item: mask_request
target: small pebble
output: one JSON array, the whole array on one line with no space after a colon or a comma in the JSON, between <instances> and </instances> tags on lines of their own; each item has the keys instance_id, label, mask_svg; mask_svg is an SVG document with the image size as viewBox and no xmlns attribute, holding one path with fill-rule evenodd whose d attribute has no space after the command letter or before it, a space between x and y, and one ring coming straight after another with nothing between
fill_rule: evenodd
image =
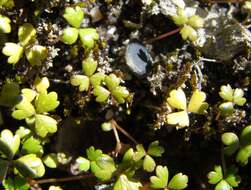
<instances>
[{"instance_id":1,"label":"small pebble","mask_svg":"<svg viewBox=\"0 0 251 190\"><path fill-rule=\"evenodd\" d=\"M103 19L104 16L103 15L99 8L100 7L93 7L95 8L91 9L90 14L92 19L92 23L98 22Z\"/></svg>"},{"instance_id":2,"label":"small pebble","mask_svg":"<svg viewBox=\"0 0 251 190\"><path fill-rule=\"evenodd\" d=\"M138 76L142 76L146 74L148 69L148 68L152 66L152 60L151 56L145 46L138 42L132 42L128 44L125 55L126 63L129 68L134 74Z\"/></svg>"}]
</instances>

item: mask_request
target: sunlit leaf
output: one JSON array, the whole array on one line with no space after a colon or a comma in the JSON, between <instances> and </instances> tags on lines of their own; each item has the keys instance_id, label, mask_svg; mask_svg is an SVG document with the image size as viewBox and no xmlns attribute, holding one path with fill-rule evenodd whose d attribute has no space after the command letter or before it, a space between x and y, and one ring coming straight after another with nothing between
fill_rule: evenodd
<instances>
[{"instance_id":1,"label":"sunlit leaf","mask_svg":"<svg viewBox=\"0 0 251 190\"><path fill-rule=\"evenodd\" d=\"M51 92L47 94L46 92L42 92L44 93L40 93L37 97L35 101L36 112L39 113L41 113L53 111L56 109L59 104L58 97L56 92Z\"/></svg>"},{"instance_id":2,"label":"sunlit leaf","mask_svg":"<svg viewBox=\"0 0 251 190\"><path fill-rule=\"evenodd\" d=\"M7 158L12 159L17 152L19 148L20 144L20 137L17 135L13 135L13 134L10 130L6 129L5 129L1 132L0 137L0 152L4 154Z\"/></svg>"},{"instance_id":3,"label":"sunlit leaf","mask_svg":"<svg viewBox=\"0 0 251 190\"><path fill-rule=\"evenodd\" d=\"M214 171L209 172L207 176L208 178L208 182L211 184L217 184L221 179L222 181L223 175L221 166L215 166L214 169Z\"/></svg>"},{"instance_id":4,"label":"sunlit leaf","mask_svg":"<svg viewBox=\"0 0 251 190\"><path fill-rule=\"evenodd\" d=\"M31 89L25 88L21 90L23 96L30 102L32 102L36 96L37 95L36 91L35 91Z\"/></svg>"},{"instance_id":5,"label":"sunlit leaf","mask_svg":"<svg viewBox=\"0 0 251 190\"><path fill-rule=\"evenodd\" d=\"M228 116L232 114L234 110L234 106L232 102L227 102L220 104L219 108L222 115L224 116Z\"/></svg>"},{"instance_id":6,"label":"sunlit leaf","mask_svg":"<svg viewBox=\"0 0 251 190\"><path fill-rule=\"evenodd\" d=\"M198 15L194 15L190 17L187 23L194 28L202 28L204 24L204 22L203 18Z\"/></svg>"},{"instance_id":7,"label":"sunlit leaf","mask_svg":"<svg viewBox=\"0 0 251 190\"><path fill-rule=\"evenodd\" d=\"M87 59L83 60L82 65L83 70L84 74L88 76L89 78L92 74L93 75L97 68L98 63L93 58L89 57Z\"/></svg>"},{"instance_id":8,"label":"sunlit leaf","mask_svg":"<svg viewBox=\"0 0 251 190\"><path fill-rule=\"evenodd\" d=\"M215 190L232 190L232 187L224 180L222 180L216 185Z\"/></svg>"},{"instance_id":9,"label":"sunlit leaf","mask_svg":"<svg viewBox=\"0 0 251 190\"><path fill-rule=\"evenodd\" d=\"M111 74L106 76L105 77L104 81L109 90L111 91L116 87L118 87L121 81L120 78L118 78L115 74Z\"/></svg>"},{"instance_id":10,"label":"sunlit leaf","mask_svg":"<svg viewBox=\"0 0 251 190\"><path fill-rule=\"evenodd\" d=\"M90 81L88 77L84 75L73 75L70 80L71 84L74 86L79 86L79 90L80 92L84 91L88 91L90 83Z\"/></svg>"},{"instance_id":11,"label":"sunlit leaf","mask_svg":"<svg viewBox=\"0 0 251 190\"><path fill-rule=\"evenodd\" d=\"M240 139L242 146L250 145L251 143L251 125L249 125L245 127L242 131L240 137Z\"/></svg>"},{"instance_id":12,"label":"sunlit leaf","mask_svg":"<svg viewBox=\"0 0 251 190\"><path fill-rule=\"evenodd\" d=\"M39 93L43 92L47 92L48 87L49 89L50 84L49 79L46 77L41 77L43 78L37 77L36 78L34 84L34 85L36 89Z\"/></svg>"},{"instance_id":13,"label":"sunlit leaf","mask_svg":"<svg viewBox=\"0 0 251 190\"><path fill-rule=\"evenodd\" d=\"M96 149L92 146L90 147L86 150L86 153L89 160L94 161L99 157L102 155L102 150L98 149Z\"/></svg>"},{"instance_id":14,"label":"sunlit leaf","mask_svg":"<svg viewBox=\"0 0 251 190\"><path fill-rule=\"evenodd\" d=\"M244 96L244 91L241 89L236 88L234 91L233 98L233 102L240 106L243 106L246 102L246 98L242 97Z\"/></svg>"},{"instance_id":15,"label":"sunlit leaf","mask_svg":"<svg viewBox=\"0 0 251 190\"><path fill-rule=\"evenodd\" d=\"M236 162L240 163L239 164L244 166L245 165L248 163L249 159L251 156L251 145L247 145L249 146L245 146L239 150L236 156Z\"/></svg>"},{"instance_id":16,"label":"sunlit leaf","mask_svg":"<svg viewBox=\"0 0 251 190\"><path fill-rule=\"evenodd\" d=\"M77 6L75 7L69 7L65 8L65 10L63 16L69 24L77 28L79 28L84 17L84 13L82 9L80 8L82 7Z\"/></svg>"},{"instance_id":17,"label":"sunlit leaf","mask_svg":"<svg viewBox=\"0 0 251 190\"><path fill-rule=\"evenodd\" d=\"M181 111L179 112L171 113L167 115L167 123L173 125L179 125L180 127L184 127L189 126L189 119L188 115L186 111Z\"/></svg>"},{"instance_id":18,"label":"sunlit leaf","mask_svg":"<svg viewBox=\"0 0 251 190\"><path fill-rule=\"evenodd\" d=\"M133 181L128 179L126 175L120 175L118 179L115 183L113 189L114 190L139 190L142 185L140 182Z\"/></svg>"},{"instance_id":19,"label":"sunlit leaf","mask_svg":"<svg viewBox=\"0 0 251 190\"><path fill-rule=\"evenodd\" d=\"M237 174L238 170L235 166L232 166L228 168L227 173L225 180L227 183L233 187L238 187L238 186L241 181L241 179L239 175Z\"/></svg>"},{"instance_id":20,"label":"sunlit leaf","mask_svg":"<svg viewBox=\"0 0 251 190\"><path fill-rule=\"evenodd\" d=\"M119 87L115 87L112 91L111 93L112 95L116 100L119 104L121 104L125 103L126 99L129 95L129 92L126 87L122 86L117 86Z\"/></svg>"},{"instance_id":21,"label":"sunlit leaf","mask_svg":"<svg viewBox=\"0 0 251 190\"><path fill-rule=\"evenodd\" d=\"M78 29L72 27L68 27L64 29L60 37L61 37L61 40L66 44L71 45L75 43L77 41L78 37Z\"/></svg>"},{"instance_id":22,"label":"sunlit leaf","mask_svg":"<svg viewBox=\"0 0 251 190\"><path fill-rule=\"evenodd\" d=\"M193 41L197 40L198 36L196 30L189 25L184 25L180 31L180 33L182 37L183 40L188 40L188 39L193 42Z\"/></svg>"},{"instance_id":23,"label":"sunlit leaf","mask_svg":"<svg viewBox=\"0 0 251 190\"><path fill-rule=\"evenodd\" d=\"M162 157L160 156L164 153L164 149L163 147L159 145L159 141L155 141L151 143L148 148L147 153L152 156L158 157Z\"/></svg>"},{"instance_id":24,"label":"sunlit leaf","mask_svg":"<svg viewBox=\"0 0 251 190\"><path fill-rule=\"evenodd\" d=\"M11 31L11 24L10 26L11 21L8 17L1 15L0 16L0 32L5 33L10 33Z\"/></svg>"},{"instance_id":25,"label":"sunlit leaf","mask_svg":"<svg viewBox=\"0 0 251 190\"><path fill-rule=\"evenodd\" d=\"M147 155L146 155L143 161L143 169L146 171L150 172L154 171L156 164L154 160L151 156Z\"/></svg>"},{"instance_id":26,"label":"sunlit leaf","mask_svg":"<svg viewBox=\"0 0 251 190\"><path fill-rule=\"evenodd\" d=\"M109 97L110 93L108 90L101 86L96 86L93 91L93 93L96 97L96 101L98 102L102 102L100 103L107 101L108 97Z\"/></svg>"},{"instance_id":27,"label":"sunlit leaf","mask_svg":"<svg viewBox=\"0 0 251 190\"><path fill-rule=\"evenodd\" d=\"M197 90L196 89L193 93L188 105L188 111L191 112L199 114L203 114L206 113L206 109L208 108L208 104L205 102L206 98L206 94L204 92Z\"/></svg>"},{"instance_id":28,"label":"sunlit leaf","mask_svg":"<svg viewBox=\"0 0 251 190\"><path fill-rule=\"evenodd\" d=\"M156 176L154 176L150 177L151 185L152 188L154 188L158 189L163 188L163 189L167 187L169 175L168 169L165 165L164 167L159 165L156 168Z\"/></svg>"},{"instance_id":29,"label":"sunlit leaf","mask_svg":"<svg viewBox=\"0 0 251 190\"><path fill-rule=\"evenodd\" d=\"M20 95L22 96L19 96L20 100L19 103L17 103L15 107L16 109L16 110L12 112L12 117L16 119L20 120L33 116L35 114L35 110L32 104L27 99L24 95Z\"/></svg>"},{"instance_id":30,"label":"sunlit leaf","mask_svg":"<svg viewBox=\"0 0 251 190\"><path fill-rule=\"evenodd\" d=\"M57 168L59 164L59 163L58 159L57 154L53 153L50 153L43 157L43 159L42 159L44 164L48 167L51 168Z\"/></svg>"},{"instance_id":31,"label":"sunlit leaf","mask_svg":"<svg viewBox=\"0 0 251 190\"><path fill-rule=\"evenodd\" d=\"M38 135L42 137L47 137L45 136L49 133L51 134L56 132L57 130L57 121L54 119L48 116L39 114L36 114L35 119L35 130Z\"/></svg>"},{"instance_id":32,"label":"sunlit leaf","mask_svg":"<svg viewBox=\"0 0 251 190\"><path fill-rule=\"evenodd\" d=\"M176 89L178 90L172 90L169 95L171 97L167 98L168 105L169 104L171 107L183 110L186 110L187 103L186 102L186 97L184 91L180 88Z\"/></svg>"},{"instance_id":33,"label":"sunlit leaf","mask_svg":"<svg viewBox=\"0 0 251 190\"><path fill-rule=\"evenodd\" d=\"M36 29L31 25L33 24L27 23L23 24L23 25L19 27L18 31L18 35L19 41L20 42L22 46L24 46L28 45L34 41L36 36Z\"/></svg>"},{"instance_id":34,"label":"sunlit leaf","mask_svg":"<svg viewBox=\"0 0 251 190\"><path fill-rule=\"evenodd\" d=\"M90 78L91 83L94 88L97 86L100 86L105 77L105 74L100 72L93 74Z\"/></svg>"},{"instance_id":35,"label":"sunlit leaf","mask_svg":"<svg viewBox=\"0 0 251 190\"><path fill-rule=\"evenodd\" d=\"M225 85L221 86L221 92L220 90L219 94L221 97L222 98L225 100L232 102L233 100L233 95L234 91L230 85L228 83L225 87Z\"/></svg>"},{"instance_id":36,"label":"sunlit leaf","mask_svg":"<svg viewBox=\"0 0 251 190\"><path fill-rule=\"evenodd\" d=\"M83 28L85 29L80 29L79 32L80 39L82 43L83 47L88 48L90 49L94 47L95 43L99 38L99 36L96 30L97 29L91 28Z\"/></svg>"},{"instance_id":37,"label":"sunlit leaf","mask_svg":"<svg viewBox=\"0 0 251 190\"><path fill-rule=\"evenodd\" d=\"M188 184L188 177L185 175L181 173L179 173L175 175L170 181L168 185L168 188L178 190L184 189L188 186L187 182Z\"/></svg>"},{"instance_id":38,"label":"sunlit leaf","mask_svg":"<svg viewBox=\"0 0 251 190\"><path fill-rule=\"evenodd\" d=\"M10 64L15 64L20 60L23 55L23 51L24 51L22 46L18 45L20 44L13 43L7 42L9 43L5 43L5 45L2 50L2 53L7 56L9 57L7 62Z\"/></svg>"},{"instance_id":39,"label":"sunlit leaf","mask_svg":"<svg viewBox=\"0 0 251 190\"><path fill-rule=\"evenodd\" d=\"M45 171L44 165L43 164L40 158L39 158L34 154L30 154L23 156L18 159L14 162L14 164L17 169L23 176L28 177L35 177L33 178L41 177L44 175Z\"/></svg>"},{"instance_id":40,"label":"sunlit leaf","mask_svg":"<svg viewBox=\"0 0 251 190\"><path fill-rule=\"evenodd\" d=\"M78 167L80 171L84 171L85 172L89 170L90 166L90 161L89 160L85 158L80 156L80 158L79 156L76 160L77 165L78 163Z\"/></svg>"},{"instance_id":41,"label":"sunlit leaf","mask_svg":"<svg viewBox=\"0 0 251 190\"><path fill-rule=\"evenodd\" d=\"M24 142L22 146L21 152L24 154L33 154L42 155L43 153L43 146L42 146L40 141L39 140L34 138L35 137L31 137L29 138L25 141Z\"/></svg>"},{"instance_id":42,"label":"sunlit leaf","mask_svg":"<svg viewBox=\"0 0 251 190\"><path fill-rule=\"evenodd\" d=\"M134 156L134 160L137 161L138 161L143 158L146 154L146 152L142 144L138 144L136 147L136 150Z\"/></svg>"},{"instance_id":43,"label":"sunlit leaf","mask_svg":"<svg viewBox=\"0 0 251 190\"><path fill-rule=\"evenodd\" d=\"M46 60L48 51L46 47L39 45L34 45L34 46L30 48L25 51L26 57L29 62L32 66L39 65L40 65Z\"/></svg>"},{"instance_id":44,"label":"sunlit leaf","mask_svg":"<svg viewBox=\"0 0 251 190\"><path fill-rule=\"evenodd\" d=\"M234 133L230 132L225 132L227 133L222 134L221 139L224 145L226 145L226 147L224 147L224 153L229 156L235 153L238 149L240 145L238 136Z\"/></svg>"}]
</instances>

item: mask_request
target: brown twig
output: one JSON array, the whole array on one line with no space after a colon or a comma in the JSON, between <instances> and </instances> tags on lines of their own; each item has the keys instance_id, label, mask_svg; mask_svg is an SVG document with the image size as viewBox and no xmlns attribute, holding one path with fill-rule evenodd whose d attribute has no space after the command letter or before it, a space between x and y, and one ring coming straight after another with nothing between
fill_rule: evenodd
<instances>
[{"instance_id":1,"label":"brown twig","mask_svg":"<svg viewBox=\"0 0 251 190\"><path fill-rule=\"evenodd\" d=\"M180 28L178 28L176 29L171 31L163 34L154 38L147 40L146 39L146 43L152 43L159 40L163 39L174 34L178 33L180 30Z\"/></svg>"},{"instance_id":2,"label":"brown twig","mask_svg":"<svg viewBox=\"0 0 251 190\"><path fill-rule=\"evenodd\" d=\"M118 133L117 129L115 125L111 124L112 126L112 127L116 141L116 145L115 154L117 155L120 151L122 147L120 139Z\"/></svg>"},{"instance_id":3,"label":"brown twig","mask_svg":"<svg viewBox=\"0 0 251 190\"><path fill-rule=\"evenodd\" d=\"M113 119L109 122L111 122L111 124L123 134L133 142L136 144L138 144L138 143L130 134L117 124L117 122Z\"/></svg>"},{"instance_id":4,"label":"brown twig","mask_svg":"<svg viewBox=\"0 0 251 190\"><path fill-rule=\"evenodd\" d=\"M30 184L41 184L54 183L65 182L70 181L74 181L81 180L93 177L91 174L88 174L84 175L72 176L61 178L50 178L46 179L34 180L30 180Z\"/></svg>"}]
</instances>

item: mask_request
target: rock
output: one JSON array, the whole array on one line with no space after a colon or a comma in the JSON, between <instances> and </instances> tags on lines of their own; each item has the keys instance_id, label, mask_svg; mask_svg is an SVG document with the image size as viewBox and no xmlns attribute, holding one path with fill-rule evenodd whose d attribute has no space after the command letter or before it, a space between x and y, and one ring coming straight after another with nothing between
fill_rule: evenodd
<instances>
[{"instance_id":1,"label":"rock","mask_svg":"<svg viewBox=\"0 0 251 190\"><path fill-rule=\"evenodd\" d=\"M152 66L153 63L152 58L145 46L138 42L130 42L127 47L125 55L126 63L129 68L134 74L138 76L142 76L146 74L148 69Z\"/></svg>"},{"instance_id":2,"label":"rock","mask_svg":"<svg viewBox=\"0 0 251 190\"><path fill-rule=\"evenodd\" d=\"M221 61L228 61L240 54L246 51L249 46L249 41L251 41L251 36L250 32L234 19L226 16L221 15L221 16L214 18L208 20L205 29L206 42L205 43L201 50L205 57L215 59Z\"/></svg>"}]
</instances>

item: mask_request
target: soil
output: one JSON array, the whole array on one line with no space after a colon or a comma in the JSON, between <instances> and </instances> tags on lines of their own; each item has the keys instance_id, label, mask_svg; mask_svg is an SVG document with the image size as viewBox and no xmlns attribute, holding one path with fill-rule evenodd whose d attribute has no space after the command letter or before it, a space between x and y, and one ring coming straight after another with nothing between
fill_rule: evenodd
<instances>
[{"instance_id":1,"label":"soil","mask_svg":"<svg viewBox=\"0 0 251 190\"><path fill-rule=\"evenodd\" d=\"M94 53L99 63L99 69L108 73L115 72L123 78L129 91L134 93L132 105L128 106L104 105L96 103L94 97L89 98L87 94L80 92L69 84L69 79L73 73L81 73L81 60L85 56L84 49L80 48L76 57L70 57L70 48L57 39L61 30L67 25L62 16L64 7L75 2L67 2L63 0L54 0L50 1L40 0L32 3L26 0L17 0L14 10L2 9L1 13L10 17L12 21L12 32L8 37L8 41L17 42L17 27L25 22L29 22L36 26L38 33L37 37L40 44L50 48L50 54L45 64L38 67L31 67L24 57L15 67L6 63L7 58L1 54L0 75L0 84L2 85L6 78L14 79L21 75L21 87L31 87L36 75L49 77L51 83L50 90L58 93L60 104L54 115L60 121L58 132L51 137L51 141L45 148L46 152L63 152L74 157L85 154L85 149L91 146L102 149L105 153L110 153L115 150L116 143L113 133L104 133L99 126L106 120L108 111L113 113L113 119L140 143L146 146L154 140L159 140L161 145L165 148L165 154L156 160L158 164L167 165L171 174L181 171L189 176L189 185L187 189L200 190L214 189L207 182L207 173L213 169L214 165L221 164L221 141L216 119L217 107L221 101L219 94L221 85L231 84L232 88L240 88L244 89L247 102L244 106L236 109L233 116L223 120L225 131L233 131L239 134L243 127L251 123L251 105L250 80L251 74L250 53L248 48L238 52L231 59L211 61L205 60L199 62L199 66L203 76L203 80L200 84L201 88L207 95L207 101L210 106L207 116L190 116L191 124L188 128L177 130L172 126L164 124L162 116L166 114L165 100L171 89L176 88L182 83L186 85L185 92L190 96L195 86L193 79L196 70L190 65L197 61L201 53L200 49L183 40L178 33L150 44L145 41L178 28L169 18L162 14L154 15L148 14L140 0L123 0L114 1L110 4L102 0L98 0L94 3L88 2L85 9L87 13L84 25L97 28L101 39ZM137 40L146 46L154 61L154 65L143 77L134 76L125 63L125 49L128 42ZM79 180L54 184L60 186L65 190L94 189L95 180L91 178L87 180ZM243 180L236 190L250 190L251 172L250 164L244 167L240 167L239 174ZM47 171L45 178L60 178L71 176L70 165ZM1 107L4 119L4 125L13 130L26 123L14 120L10 117L11 109ZM241 24L249 15L243 11L238 3L233 3L231 7L235 18ZM90 10L95 7L99 8L103 16L100 20L95 23L91 22ZM121 141L126 145L135 146L125 135L120 134ZM199 4L202 9L209 9L214 5L203 1ZM225 8L229 10L231 6L225 3L217 5L216 9ZM111 36L107 34L113 26L116 30ZM41 11L38 17L33 16L35 9ZM144 175L139 177L146 181L150 175ZM49 184L42 184L41 189L48 189ZM176 54L178 58L173 61L169 59ZM58 56L54 55L55 51L58 51ZM73 68L70 72L65 68ZM232 163L231 157L227 162ZM215 59L211 55L210 59ZM202 53L203 57L208 58Z\"/></svg>"}]
</instances>

